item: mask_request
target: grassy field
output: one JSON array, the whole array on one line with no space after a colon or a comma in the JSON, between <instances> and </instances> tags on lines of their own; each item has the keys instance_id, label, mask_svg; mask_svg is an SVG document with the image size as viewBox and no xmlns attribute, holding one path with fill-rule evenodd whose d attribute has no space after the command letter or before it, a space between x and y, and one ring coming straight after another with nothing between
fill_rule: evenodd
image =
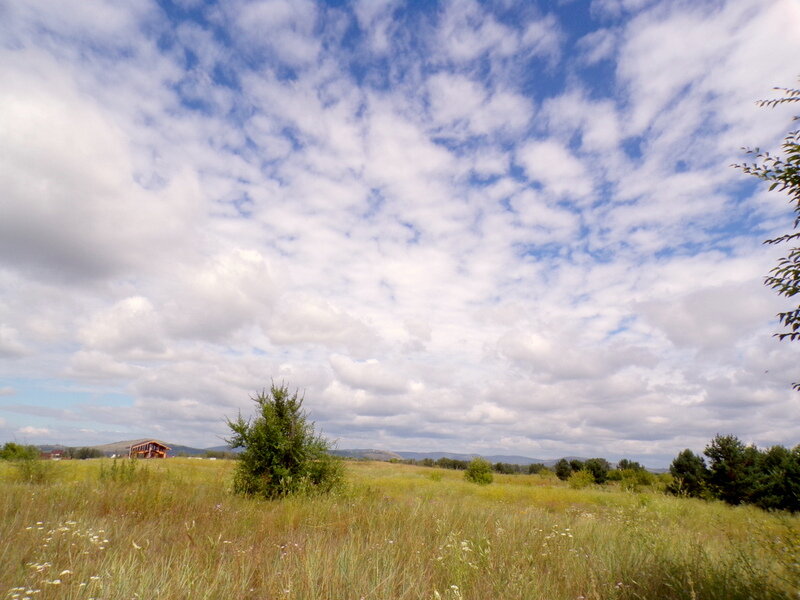
<instances>
[{"instance_id":1,"label":"grassy field","mask_svg":"<svg viewBox=\"0 0 800 600\"><path fill-rule=\"evenodd\" d=\"M21 483L19 470L7 463L0 465L0 598L61 599L355 599L632 599L800 599L800 518L765 513L758 509L605 488L572 489L554 479L537 475L496 476L493 484L483 487L465 482L459 472L384 463L347 463L347 488L334 496L266 502L232 496L227 491L232 462L173 459L138 463L132 472L106 460L47 462L40 483Z\"/></svg>"}]
</instances>

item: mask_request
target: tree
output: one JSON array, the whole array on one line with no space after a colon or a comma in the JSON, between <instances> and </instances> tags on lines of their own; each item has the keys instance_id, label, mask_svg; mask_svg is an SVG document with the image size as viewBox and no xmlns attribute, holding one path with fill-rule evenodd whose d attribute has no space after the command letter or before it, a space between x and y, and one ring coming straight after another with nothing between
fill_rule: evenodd
<instances>
[{"instance_id":1,"label":"tree","mask_svg":"<svg viewBox=\"0 0 800 600\"><path fill-rule=\"evenodd\" d=\"M493 481L492 466L488 461L480 457L476 457L470 461L465 472L464 477L468 481L482 485L490 484Z\"/></svg>"},{"instance_id":2,"label":"tree","mask_svg":"<svg viewBox=\"0 0 800 600\"><path fill-rule=\"evenodd\" d=\"M684 449L672 462L669 470L674 480L667 487L668 492L678 495L685 495L691 497L701 497L706 493L708 473L703 457L694 454L690 449Z\"/></svg>"},{"instance_id":3,"label":"tree","mask_svg":"<svg viewBox=\"0 0 800 600\"><path fill-rule=\"evenodd\" d=\"M66 449L66 453L69 458L83 460L93 458L102 458L104 455L102 451L96 448L90 447L71 447Z\"/></svg>"},{"instance_id":4,"label":"tree","mask_svg":"<svg viewBox=\"0 0 800 600\"><path fill-rule=\"evenodd\" d=\"M619 461L617 465L617 469L621 471L624 470L635 470L633 471L645 470L644 466L636 461L632 461L624 458Z\"/></svg>"},{"instance_id":5,"label":"tree","mask_svg":"<svg viewBox=\"0 0 800 600\"><path fill-rule=\"evenodd\" d=\"M765 509L789 510L795 512L800 511L800 444L790 451L782 446L774 446L761 453L757 473L753 501L758 506Z\"/></svg>"},{"instance_id":6,"label":"tree","mask_svg":"<svg viewBox=\"0 0 800 600\"><path fill-rule=\"evenodd\" d=\"M569 478L572 473L572 469L569 462L563 458L556 462L555 467L555 472L557 477L561 480L565 481Z\"/></svg>"},{"instance_id":7,"label":"tree","mask_svg":"<svg viewBox=\"0 0 800 600\"><path fill-rule=\"evenodd\" d=\"M303 398L298 396L298 391L291 395L286 384L277 385L273 383L268 395L265 389L253 399L257 406L256 418L244 420L240 413L236 421L226 420L234 435L227 441L231 447L245 449L239 454L233 482L234 491L243 494L274 498L298 492L328 492L339 484L343 475L341 461L328 453L331 445L315 432L313 422L309 422L302 407Z\"/></svg>"},{"instance_id":8,"label":"tree","mask_svg":"<svg viewBox=\"0 0 800 600\"><path fill-rule=\"evenodd\" d=\"M569 461L570 469L571 467L572 472L575 472L583 470L584 466L584 464L581 460L577 459L573 459Z\"/></svg>"},{"instance_id":9,"label":"tree","mask_svg":"<svg viewBox=\"0 0 800 600\"><path fill-rule=\"evenodd\" d=\"M766 152L760 152L758 148L746 149L747 153L755 155L755 163L734 165L744 172L770 183L769 189L787 193L796 215L790 232L764 242L768 244L800 243L800 159L800 130L794 130L786 135L781 146L785 156L774 156ZM790 248L786 256L781 258L765 279L765 284L780 295L791 298L800 293L800 248L796 245ZM774 334L781 340L800 341L800 303L797 307L778 314L779 322L787 331ZM776 88L784 93L783 97L759 102L760 106L774 107L783 104L800 102L800 89ZM791 386L800 392L800 381Z\"/></svg>"},{"instance_id":10,"label":"tree","mask_svg":"<svg viewBox=\"0 0 800 600\"><path fill-rule=\"evenodd\" d=\"M583 469L591 474L594 479L594 482L598 484L603 484L607 479L609 471L611 467L610 463L605 458L591 458L586 460L583 466Z\"/></svg>"},{"instance_id":11,"label":"tree","mask_svg":"<svg viewBox=\"0 0 800 600\"><path fill-rule=\"evenodd\" d=\"M753 446L747 446L734 435L717 435L706 448L704 453L709 459L709 473L708 480L710 489L714 496L730 504L739 504L745 502L751 502L756 483L757 470L760 459L758 450Z\"/></svg>"},{"instance_id":12,"label":"tree","mask_svg":"<svg viewBox=\"0 0 800 600\"><path fill-rule=\"evenodd\" d=\"M528 474L538 474L544 471L547 471L548 469L544 464L540 463L532 463L528 465L527 470Z\"/></svg>"}]
</instances>

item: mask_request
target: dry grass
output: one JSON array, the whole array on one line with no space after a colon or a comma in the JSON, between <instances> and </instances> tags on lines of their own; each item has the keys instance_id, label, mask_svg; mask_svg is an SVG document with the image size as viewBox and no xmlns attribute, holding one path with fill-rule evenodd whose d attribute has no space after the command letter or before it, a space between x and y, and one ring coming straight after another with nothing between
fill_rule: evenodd
<instances>
[{"instance_id":1,"label":"dry grass","mask_svg":"<svg viewBox=\"0 0 800 600\"><path fill-rule=\"evenodd\" d=\"M596 488L577 490L538 476L500 476L490 487L467 484L457 472L379 463L348 463L348 489L334 496L266 502L231 496L226 489L232 462L172 459L150 462L128 477L109 477L110 463L96 460L56 463L44 484L22 483L10 465L0 465L0 598L150 599L209 598L308 599L528 598L535 599L764 599L797 598L799 519L768 514L756 509L674 498L655 493L636 494Z\"/></svg>"}]
</instances>

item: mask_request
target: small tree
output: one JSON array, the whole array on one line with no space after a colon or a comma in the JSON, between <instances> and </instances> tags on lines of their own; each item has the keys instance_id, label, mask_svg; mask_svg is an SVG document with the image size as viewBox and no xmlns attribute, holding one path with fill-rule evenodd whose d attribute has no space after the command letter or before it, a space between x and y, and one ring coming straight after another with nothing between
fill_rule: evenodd
<instances>
[{"instance_id":1,"label":"small tree","mask_svg":"<svg viewBox=\"0 0 800 600\"><path fill-rule=\"evenodd\" d=\"M584 470L589 472L593 477L596 484L603 484L607 480L611 465L605 458L591 458L584 462Z\"/></svg>"},{"instance_id":2,"label":"small tree","mask_svg":"<svg viewBox=\"0 0 800 600\"><path fill-rule=\"evenodd\" d=\"M465 480L482 485L490 484L493 481L492 466L488 461L480 457L476 457L470 461L465 472Z\"/></svg>"},{"instance_id":3,"label":"small tree","mask_svg":"<svg viewBox=\"0 0 800 600\"><path fill-rule=\"evenodd\" d=\"M708 470L702 457L694 454L690 449L684 449L671 463L670 470L673 480L667 487L668 492L678 495L685 495L691 497L700 497L704 495L707 489Z\"/></svg>"},{"instance_id":4,"label":"small tree","mask_svg":"<svg viewBox=\"0 0 800 600\"><path fill-rule=\"evenodd\" d=\"M272 384L268 395L265 389L253 399L257 406L256 418L245 420L240 414L236 421L226 420L234 435L226 442L233 448L242 448L234 475L233 488L236 493L274 498L298 492L328 492L341 482L343 471L341 461L328 453L330 447L328 442L314 432L314 422L309 422L302 407L303 398L289 392L288 386Z\"/></svg>"},{"instance_id":5,"label":"small tree","mask_svg":"<svg viewBox=\"0 0 800 600\"><path fill-rule=\"evenodd\" d=\"M765 279L765 284L786 298L791 298L800 293L800 245L800 210L800 129L787 133L782 144L783 156L773 156L766 152L760 152L758 148L745 150L750 154L754 154L756 163L733 165L746 173L771 183L769 189L786 193L795 214L792 231L765 241L768 245L788 243L793 245ZM781 340L800 340L800 305L778 314L779 322L788 331L774 334ZM800 103L800 89L776 88L785 94L782 98L760 101L758 105L772 107L788 103ZM800 382L795 382L792 387L800 392Z\"/></svg>"},{"instance_id":6,"label":"small tree","mask_svg":"<svg viewBox=\"0 0 800 600\"><path fill-rule=\"evenodd\" d=\"M572 469L570 463L564 458L557 460L555 467L555 472L557 477L561 480L567 481L572 473Z\"/></svg>"}]
</instances>

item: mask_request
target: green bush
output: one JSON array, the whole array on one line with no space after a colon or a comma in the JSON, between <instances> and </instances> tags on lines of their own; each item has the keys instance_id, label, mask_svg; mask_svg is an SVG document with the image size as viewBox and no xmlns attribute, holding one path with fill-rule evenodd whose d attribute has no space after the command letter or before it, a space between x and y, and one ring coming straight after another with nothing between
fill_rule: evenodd
<instances>
[{"instance_id":1,"label":"green bush","mask_svg":"<svg viewBox=\"0 0 800 600\"><path fill-rule=\"evenodd\" d=\"M31 460L39 458L40 452L35 446L18 444L14 442L6 442L0 450L0 459L5 460Z\"/></svg>"},{"instance_id":2,"label":"green bush","mask_svg":"<svg viewBox=\"0 0 800 600\"><path fill-rule=\"evenodd\" d=\"M615 471L620 474L620 485L623 490L638 492L643 487L647 487L652 485L657 481L657 477L653 474L645 470L629 468Z\"/></svg>"},{"instance_id":3,"label":"green bush","mask_svg":"<svg viewBox=\"0 0 800 600\"><path fill-rule=\"evenodd\" d=\"M464 475L466 480L481 485L486 485L492 483L493 480L492 467L491 463L480 457L477 457L470 461Z\"/></svg>"},{"instance_id":4,"label":"green bush","mask_svg":"<svg viewBox=\"0 0 800 600\"><path fill-rule=\"evenodd\" d=\"M343 467L340 459L329 454L330 444L315 432L313 422L309 422L302 407L303 398L299 397L297 391L292 395L286 385L276 386L273 382L269 394L264 390L252 400L257 404L257 414L253 420L244 420L240 414L236 421L227 420L233 435L228 441L231 448L242 448L234 475L233 490L237 493L260 496L266 498L275 498L299 492L306 493L328 492L339 485L343 477Z\"/></svg>"},{"instance_id":5,"label":"green bush","mask_svg":"<svg viewBox=\"0 0 800 600\"><path fill-rule=\"evenodd\" d=\"M595 483L595 479L592 473L586 470L581 470L572 473L569 478L568 481L569 486L574 489L583 489Z\"/></svg>"}]
</instances>

